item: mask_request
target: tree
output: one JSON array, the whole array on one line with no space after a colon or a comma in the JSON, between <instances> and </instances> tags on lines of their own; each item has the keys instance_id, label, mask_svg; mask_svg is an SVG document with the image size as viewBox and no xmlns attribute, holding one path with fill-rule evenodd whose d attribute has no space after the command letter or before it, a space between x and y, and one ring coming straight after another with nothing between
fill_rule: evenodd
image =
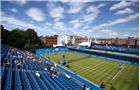
<instances>
[{"instance_id":1,"label":"tree","mask_svg":"<svg viewBox=\"0 0 140 90\"><path fill-rule=\"evenodd\" d=\"M35 50L38 46L38 49L40 47L41 48L45 48L45 46L46 46L44 42L40 40L37 34L38 33L33 30L35 29L28 29L24 32L26 33L26 37L28 44L29 42L30 50L35 51Z\"/></svg>"},{"instance_id":2,"label":"tree","mask_svg":"<svg viewBox=\"0 0 140 90\"><path fill-rule=\"evenodd\" d=\"M3 28L5 27L2 25L1 26L1 43L3 44L7 44L8 46L8 40L7 40L9 35L9 31Z\"/></svg>"},{"instance_id":3,"label":"tree","mask_svg":"<svg viewBox=\"0 0 140 90\"><path fill-rule=\"evenodd\" d=\"M29 44L30 48L30 50L33 49L33 46L35 46L35 43L39 41L38 39L37 33L34 31L34 29L30 29L29 27L25 32L25 35L26 35L26 39ZM33 44L33 45L32 45ZM32 46L32 47L31 47Z\"/></svg>"},{"instance_id":4,"label":"tree","mask_svg":"<svg viewBox=\"0 0 140 90\"><path fill-rule=\"evenodd\" d=\"M14 29L10 32L7 40L8 40L8 45L19 48L20 49L24 49L24 46L26 43L25 31L21 30L17 28L18 29Z\"/></svg>"},{"instance_id":5,"label":"tree","mask_svg":"<svg viewBox=\"0 0 140 90\"><path fill-rule=\"evenodd\" d=\"M33 30L35 29L27 29L26 31L18 29L19 28L14 29L11 31L6 30L2 24L1 27L1 34L2 44L4 44L14 47L21 49L32 50L30 51L35 51L35 49L40 48L45 48L46 46L44 42L40 40L37 34L38 33Z\"/></svg>"},{"instance_id":6,"label":"tree","mask_svg":"<svg viewBox=\"0 0 140 90\"><path fill-rule=\"evenodd\" d=\"M72 41L70 40L69 39L68 45L72 45Z\"/></svg>"}]
</instances>

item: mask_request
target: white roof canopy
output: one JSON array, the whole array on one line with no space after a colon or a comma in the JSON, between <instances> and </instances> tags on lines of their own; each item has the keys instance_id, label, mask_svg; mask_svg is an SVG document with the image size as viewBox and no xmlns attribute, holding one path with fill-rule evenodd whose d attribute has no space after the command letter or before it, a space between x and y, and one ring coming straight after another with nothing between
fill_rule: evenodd
<instances>
[{"instance_id":1,"label":"white roof canopy","mask_svg":"<svg viewBox=\"0 0 140 90\"><path fill-rule=\"evenodd\" d=\"M53 45L53 47L61 46L65 46L61 44L56 44L58 45Z\"/></svg>"},{"instance_id":2,"label":"white roof canopy","mask_svg":"<svg viewBox=\"0 0 140 90\"><path fill-rule=\"evenodd\" d=\"M83 42L77 45L81 46L90 46L91 44L91 42Z\"/></svg>"}]
</instances>

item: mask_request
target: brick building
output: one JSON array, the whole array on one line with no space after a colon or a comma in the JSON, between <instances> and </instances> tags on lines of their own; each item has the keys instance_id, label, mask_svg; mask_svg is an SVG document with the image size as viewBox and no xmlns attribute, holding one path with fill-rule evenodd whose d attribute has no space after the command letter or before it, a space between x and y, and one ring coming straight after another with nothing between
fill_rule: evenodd
<instances>
[{"instance_id":1,"label":"brick building","mask_svg":"<svg viewBox=\"0 0 140 90\"><path fill-rule=\"evenodd\" d=\"M62 36L64 37L60 39L62 39L61 41L60 40L57 39L59 39L58 35L53 35L55 36L50 36L42 37L41 35L40 39L46 43L46 45L56 45L58 41L59 41L61 42L58 43L61 43L62 40L65 42L65 44L72 43L70 44L77 45L83 42L98 42L100 44L104 44L108 43L108 44L123 45L139 45L139 38L130 37L126 38L118 38L120 37L112 38L100 38L102 37L98 38L93 38L91 37L89 38L85 36L80 36L68 35Z\"/></svg>"},{"instance_id":2,"label":"brick building","mask_svg":"<svg viewBox=\"0 0 140 90\"><path fill-rule=\"evenodd\" d=\"M82 43L82 38L78 36L75 38L75 45L79 45L77 44Z\"/></svg>"},{"instance_id":3,"label":"brick building","mask_svg":"<svg viewBox=\"0 0 140 90\"><path fill-rule=\"evenodd\" d=\"M56 45L57 43L57 41L58 35L54 35L52 36L47 36L45 37L46 41L46 45Z\"/></svg>"},{"instance_id":4,"label":"brick building","mask_svg":"<svg viewBox=\"0 0 140 90\"><path fill-rule=\"evenodd\" d=\"M118 38L98 38L96 39L98 43L102 44L106 44L106 43L110 44L121 45L139 45L139 38L130 37L126 38L120 38L116 37Z\"/></svg>"}]
</instances>

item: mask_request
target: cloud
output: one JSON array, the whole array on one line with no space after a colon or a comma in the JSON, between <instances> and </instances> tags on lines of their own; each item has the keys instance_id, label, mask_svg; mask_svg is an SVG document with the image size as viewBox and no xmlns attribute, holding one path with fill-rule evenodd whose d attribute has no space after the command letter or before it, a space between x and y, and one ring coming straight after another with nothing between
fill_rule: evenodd
<instances>
[{"instance_id":1,"label":"cloud","mask_svg":"<svg viewBox=\"0 0 140 90\"><path fill-rule=\"evenodd\" d=\"M65 3L76 2L74 3L78 2L83 3L90 2L94 2L96 0L52 0L55 1L62 1L60 2Z\"/></svg>"},{"instance_id":2,"label":"cloud","mask_svg":"<svg viewBox=\"0 0 140 90\"><path fill-rule=\"evenodd\" d=\"M97 6L90 6L86 8L86 14L84 14L82 20L83 18L83 22L91 23L92 22L98 17L98 15L100 12L99 8L106 6L106 4L105 3L101 3Z\"/></svg>"},{"instance_id":3,"label":"cloud","mask_svg":"<svg viewBox=\"0 0 140 90\"><path fill-rule=\"evenodd\" d=\"M95 25L93 29L97 29L104 28L108 28L112 25L108 24L101 24L97 26L96 27Z\"/></svg>"},{"instance_id":4,"label":"cloud","mask_svg":"<svg viewBox=\"0 0 140 90\"><path fill-rule=\"evenodd\" d=\"M107 28L113 25L114 25L122 23L128 22L138 17L139 15L137 12L136 14L130 15L124 18L120 18L116 20L111 22L111 21L108 23L101 24L97 26L94 26L93 29Z\"/></svg>"},{"instance_id":5,"label":"cloud","mask_svg":"<svg viewBox=\"0 0 140 90\"><path fill-rule=\"evenodd\" d=\"M53 28L58 30L59 31L63 31L67 30L67 29L64 23L62 22L56 22L53 27Z\"/></svg>"},{"instance_id":6,"label":"cloud","mask_svg":"<svg viewBox=\"0 0 140 90\"><path fill-rule=\"evenodd\" d=\"M18 1L15 1L21 5L23 5L27 3L27 1L25 0L17 0Z\"/></svg>"},{"instance_id":7,"label":"cloud","mask_svg":"<svg viewBox=\"0 0 140 90\"><path fill-rule=\"evenodd\" d=\"M79 16L74 20L70 21L69 23L73 24L73 28L76 29L77 29L82 26L87 25L94 21L98 16L98 15L100 12L99 8L100 8L106 5L107 4L101 3L97 6L93 6L93 5L86 7L85 11L80 11L82 10L79 11L80 15L81 16ZM83 4L82 7L87 6ZM82 13L85 12L84 14Z\"/></svg>"},{"instance_id":8,"label":"cloud","mask_svg":"<svg viewBox=\"0 0 140 90\"><path fill-rule=\"evenodd\" d=\"M64 8L60 6L59 6L52 2L48 2L46 5L49 11L49 15L57 20L54 21L57 21L64 18L63 11L64 13Z\"/></svg>"},{"instance_id":9,"label":"cloud","mask_svg":"<svg viewBox=\"0 0 140 90\"><path fill-rule=\"evenodd\" d=\"M91 30L81 30L76 33L79 35L84 36L88 36L91 32Z\"/></svg>"},{"instance_id":10,"label":"cloud","mask_svg":"<svg viewBox=\"0 0 140 90\"><path fill-rule=\"evenodd\" d=\"M130 36L127 34L122 35L125 37L126 37Z\"/></svg>"},{"instance_id":11,"label":"cloud","mask_svg":"<svg viewBox=\"0 0 140 90\"><path fill-rule=\"evenodd\" d=\"M16 8L12 8L11 11L14 12L18 12Z\"/></svg>"},{"instance_id":12,"label":"cloud","mask_svg":"<svg viewBox=\"0 0 140 90\"><path fill-rule=\"evenodd\" d=\"M26 12L26 14L34 20L38 21L39 22L44 21L46 18L44 13L38 8L33 7L33 8L28 9Z\"/></svg>"},{"instance_id":13,"label":"cloud","mask_svg":"<svg viewBox=\"0 0 140 90\"><path fill-rule=\"evenodd\" d=\"M72 34L73 32L73 36L74 35L78 36L76 35L81 36L89 36L93 31L94 33L94 31L90 29L88 30L81 30L70 28L68 28L69 32L70 30Z\"/></svg>"},{"instance_id":14,"label":"cloud","mask_svg":"<svg viewBox=\"0 0 140 90\"><path fill-rule=\"evenodd\" d=\"M78 23L80 21L76 19L76 20L69 21L69 23L74 24Z\"/></svg>"},{"instance_id":15,"label":"cloud","mask_svg":"<svg viewBox=\"0 0 140 90\"><path fill-rule=\"evenodd\" d=\"M15 3L21 6L25 5L26 3L27 5L27 0L12 0L8 1L11 3Z\"/></svg>"},{"instance_id":16,"label":"cloud","mask_svg":"<svg viewBox=\"0 0 140 90\"><path fill-rule=\"evenodd\" d=\"M101 31L101 32L106 33L112 33L114 31L110 30L106 30L108 29L104 30L105 29L102 30Z\"/></svg>"},{"instance_id":17,"label":"cloud","mask_svg":"<svg viewBox=\"0 0 140 90\"><path fill-rule=\"evenodd\" d=\"M0 17L3 17L1 19L1 23L5 26L13 28L14 27L21 29L27 30L25 29L30 28L31 28L38 32L38 35L41 35L45 33L43 32L51 34L55 34L56 32L52 30L47 28L48 27L43 26L45 27L38 26L27 22L22 21L10 16L8 16L4 14Z\"/></svg>"},{"instance_id":18,"label":"cloud","mask_svg":"<svg viewBox=\"0 0 140 90\"><path fill-rule=\"evenodd\" d=\"M62 12L63 14L64 10L62 7L58 7L56 8L52 8L54 9L50 11L50 12L51 17L58 18L56 17L60 18L63 18Z\"/></svg>"},{"instance_id":19,"label":"cloud","mask_svg":"<svg viewBox=\"0 0 140 90\"><path fill-rule=\"evenodd\" d=\"M124 23L134 19L140 16L139 15L137 12L136 14L130 15L127 17L118 19L110 23L110 25L115 25L120 23Z\"/></svg>"},{"instance_id":20,"label":"cloud","mask_svg":"<svg viewBox=\"0 0 140 90\"><path fill-rule=\"evenodd\" d=\"M79 2L81 3L75 2L77 3L73 2L70 2L72 3L69 3L70 8L68 9L67 13L74 14L80 12L84 6L84 3Z\"/></svg>"},{"instance_id":21,"label":"cloud","mask_svg":"<svg viewBox=\"0 0 140 90\"><path fill-rule=\"evenodd\" d=\"M82 26L82 23L77 23L75 24L74 24L73 28L76 29L77 29Z\"/></svg>"},{"instance_id":22,"label":"cloud","mask_svg":"<svg viewBox=\"0 0 140 90\"><path fill-rule=\"evenodd\" d=\"M93 6L89 6L88 8L87 6L86 13L87 14L83 15L83 19L85 23L86 22L94 21L97 17L100 12L100 11L97 7Z\"/></svg>"},{"instance_id":23,"label":"cloud","mask_svg":"<svg viewBox=\"0 0 140 90\"><path fill-rule=\"evenodd\" d=\"M85 3L89 2L93 2L95 0L80 0L82 1L76 0L60 0L61 2L69 6L68 11L67 9L67 13L72 14L76 14L82 11L82 9L86 7L88 5ZM102 6L102 5L101 4L101 6Z\"/></svg>"},{"instance_id":24,"label":"cloud","mask_svg":"<svg viewBox=\"0 0 140 90\"><path fill-rule=\"evenodd\" d=\"M139 30L139 28L137 27L133 28L130 28L130 30Z\"/></svg>"},{"instance_id":25,"label":"cloud","mask_svg":"<svg viewBox=\"0 0 140 90\"><path fill-rule=\"evenodd\" d=\"M132 4L132 2L127 2L124 0L123 0L119 3L115 4L111 7L110 8L109 10L112 10L124 8L128 6L131 6Z\"/></svg>"},{"instance_id":26,"label":"cloud","mask_svg":"<svg viewBox=\"0 0 140 90\"><path fill-rule=\"evenodd\" d=\"M106 6L106 4L104 3L102 3L98 5L98 8Z\"/></svg>"},{"instance_id":27,"label":"cloud","mask_svg":"<svg viewBox=\"0 0 140 90\"><path fill-rule=\"evenodd\" d=\"M4 12L0 11L0 16L4 15Z\"/></svg>"},{"instance_id":28,"label":"cloud","mask_svg":"<svg viewBox=\"0 0 140 90\"><path fill-rule=\"evenodd\" d=\"M118 34L114 32L113 33L109 33L109 36L117 36Z\"/></svg>"},{"instance_id":29,"label":"cloud","mask_svg":"<svg viewBox=\"0 0 140 90\"><path fill-rule=\"evenodd\" d=\"M111 30L105 29L103 29L99 32L103 32L101 33L108 35L110 37L114 37L118 35L117 33Z\"/></svg>"},{"instance_id":30,"label":"cloud","mask_svg":"<svg viewBox=\"0 0 140 90\"><path fill-rule=\"evenodd\" d=\"M52 24L47 22L46 24L47 26L51 26Z\"/></svg>"},{"instance_id":31,"label":"cloud","mask_svg":"<svg viewBox=\"0 0 140 90\"><path fill-rule=\"evenodd\" d=\"M82 29L88 29L89 27L90 26L86 26Z\"/></svg>"},{"instance_id":32,"label":"cloud","mask_svg":"<svg viewBox=\"0 0 140 90\"><path fill-rule=\"evenodd\" d=\"M121 14L125 14L134 13L134 11L133 10L129 8L125 8L124 10L121 10L114 14L117 14L115 15Z\"/></svg>"},{"instance_id":33,"label":"cloud","mask_svg":"<svg viewBox=\"0 0 140 90\"><path fill-rule=\"evenodd\" d=\"M76 29L82 26L82 23L78 20L77 19L75 20L69 21L69 23L73 24L73 28Z\"/></svg>"}]
</instances>

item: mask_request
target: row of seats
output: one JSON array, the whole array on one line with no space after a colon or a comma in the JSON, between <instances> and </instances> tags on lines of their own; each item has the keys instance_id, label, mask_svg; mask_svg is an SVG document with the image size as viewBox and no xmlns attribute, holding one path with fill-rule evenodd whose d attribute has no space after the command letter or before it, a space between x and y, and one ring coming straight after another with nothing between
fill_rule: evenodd
<instances>
[{"instance_id":1,"label":"row of seats","mask_svg":"<svg viewBox=\"0 0 140 90\"><path fill-rule=\"evenodd\" d=\"M6 56L6 54L9 49L9 47L1 45L4 47L1 47L1 60L2 60L3 60L4 56L5 54ZM0 61L2 62L3 62L3 61Z\"/></svg>"},{"instance_id":2,"label":"row of seats","mask_svg":"<svg viewBox=\"0 0 140 90\"><path fill-rule=\"evenodd\" d=\"M103 45L105 46L101 45L96 45L92 47L95 48L103 49L114 50L121 51L134 52L139 52L139 50L136 46L135 48L133 47L128 47L130 48L126 47L114 46L109 46Z\"/></svg>"},{"instance_id":3,"label":"row of seats","mask_svg":"<svg viewBox=\"0 0 140 90\"><path fill-rule=\"evenodd\" d=\"M6 78L5 90L11 90L12 86L12 80L13 82L12 77L12 68L9 68L7 73Z\"/></svg>"},{"instance_id":4,"label":"row of seats","mask_svg":"<svg viewBox=\"0 0 140 90\"><path fill-rule=\"evenodd\" d=\"M75 82L71 79L67 79L60 71L60 73L56 78L51 76L50 72L48 71L44 71L44 68L48 68L46 69L49 70L49 67L43 63L40 63L39 61L39 57L37 56L35 56L36 62L33 61L33 58L28 58L30 59L26 60L27 58L24 54L24 52L17 49L8 47L9 46L4 46L2 45L1 49L6 53L3 53L2 64L0 70L1 68L1 72L2 86L1 90L82 90L82 86ZM36 71L39 71L42 77L42 78L35 75ZM20 62L22 63L20 68L19 69L16 62ZM9 66L7 66L7 61L9 58ZM29 53L28 55L30 56Z\"/></svg>"},{"instance_id":5,"label":"row of seats","mask_svg":"<svg viewBox=\"0 0 140 90\"><path fill-rule=\"evenodd\" d=\"M15 76L15 88L18 88L18 90L22 90L22 88L21 79L19 74L19 70L16 68L14 72Z\"/></svg>"}]
</instances>

